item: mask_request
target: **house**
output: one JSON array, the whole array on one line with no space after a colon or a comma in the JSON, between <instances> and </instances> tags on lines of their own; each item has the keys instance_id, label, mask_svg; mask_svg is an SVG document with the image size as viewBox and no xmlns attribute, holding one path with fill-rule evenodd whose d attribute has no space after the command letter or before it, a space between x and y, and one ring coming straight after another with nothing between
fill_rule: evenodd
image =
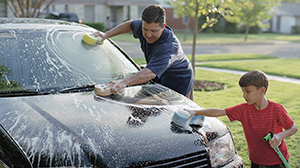
<instances>
[{"instance_id":1,"label":"house","mask_svg":"<svg viewBox=\"0 0 300 168\"><path fill-rule=\"evenodd\" d=\"M296 33L297 32L293 32L293 26L297 26L300 27L300 3L285 3L283 1L280 7L279 6L273 18L269 21L270 25L269 31L272 32L288 34L292 33Z\"/></svg>"},{"instance_id":2,"label":"house","mask_svg":"<svg viewBox=\"0 0 300 168\"><path fill-rule=\"evenodd\" d=\"M106 29L109 29L127 20L132 19L136 19L141 17L141 14L144 8L150 4L159 4L154 0L56 0L48 7L48 12L67 12L76 13L81 20L86 23L91 22L99 22L104 23ZM6 4L6 0L0 0L0 17L14 17L13 13L9 9L8 5Z\"/></svg>"},{"instance_id":3,"label":"house","mask_svg":"<svg viewBox=\"0 0 300 168\"><path fill-rule=\"evenodd\" d=\"M270 27L266 29L264 27L263 31L278 33L290 34L293 33L300 33L300 3L288 3L282 2L281 6L278 7L278 9L272 19L269 20L270 26ZM165 4L166 0L156 0L165 8L167 15L167 23L172 29L177 30L184 30L186 27L187 22L187 18L185 17L179 17L174 14L175 13L173 8L167 4ZM193 18L191 18L191 20L188 26L187 26L189 31L193 31ZM298 27L298 32L294 32L293 28L294 26Z\"/></svg>"},{"instance_id":4,"label":"house","mask_svg":"<svg viewBox=\"0 0 300 168\"><path fill-rule=\"evenodd\" d=\"M147 5L152 4L159 4L165 8L167 17L167 24L174 30L179 30L183 31L188 23L188 30L191 31L193 30L193 20L192 18L189 24L187 21L187 17L178 17L175 13L173 7L164 2L168 0L55 0L48 9L48 12L56 11L57 12L69 12L76 13L81 20L86 23L91 22L99 22L104 23L106 29L109 29L127 20L140 18L143 10ZM285 34L293 33L293 26L298 26L300 31L300 3L285 3L283 2L276 12L273 18L269 21L270 25L269 29L264 29L264 31L274 32L279 33L287 33ZM0 17L14 17L14 16L7 4L6 0L0 0Z\"/></svg>"},{"instance_id":5,"label":"house","mask_svg":"<svg viewBox=\"0 0 300 168\"><path fill-rule=\"evenodd\" d=\"M106 29L109 29L127 20L140 18L143 10L147 5L152 4L159 4L165 8L167 16L167 23L172 29L177 30L184 30L186 26L187 22L186 17L182 18L175 15L172 6L165 3L165 0L55 0L48 8L47 12L67 12L76 13L81 21L89 24L89 22L93 23L98 22L104 23ZM6 0L0 0L0 17L14 17L13 13L8 6ZM191 31L193 27L193 24L191 21L189 28Z\"/></svg>"},{"instance_id":6,"label":"house","mask_svg":"<svg viewBox=\"0 0 300 168\"><path fill-rule=\"evenodd\" d=\"M156 0L159 4L160 5L165 9L166 13L166 19L167 25L171 27L173 30L180 31L184 31L187 27L188 31L192 31L194 26L193 27L194 21L193 17L190 17L190 21L188 24L188 17L180 17L177 15L176 15L174 10L172 6L166 3L168 1L172 1L170 0Z\"/></svg>"}]
</instances>

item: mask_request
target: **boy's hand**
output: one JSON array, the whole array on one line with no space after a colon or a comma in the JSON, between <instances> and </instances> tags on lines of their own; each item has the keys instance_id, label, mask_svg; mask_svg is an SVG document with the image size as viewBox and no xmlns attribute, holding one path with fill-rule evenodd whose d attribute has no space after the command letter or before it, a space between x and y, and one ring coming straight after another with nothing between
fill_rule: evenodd
<instances>
[{"instance_id":1,"label":"boy's hand","mask_svg":"<svg viewBox=\"0 0 300 168\"><path fill-rule=\"evenodd\" d=\"M186 111L190 114L189 119L193 117L195 115L195 111L186 109L183 109Z\"/></svg>"},{"instance_id":2,"label":"boy's hand","mask_svg":"<svg viewBox=\"0 0 300 168\"><path fill-rule=\"evenodd\" d=\"M273 137L269 142L270 146L273 148L275 148L277 147L281 144L282 140L282 136L281 138L280 134L274 134Z\"/></svg>"}]
</instances>

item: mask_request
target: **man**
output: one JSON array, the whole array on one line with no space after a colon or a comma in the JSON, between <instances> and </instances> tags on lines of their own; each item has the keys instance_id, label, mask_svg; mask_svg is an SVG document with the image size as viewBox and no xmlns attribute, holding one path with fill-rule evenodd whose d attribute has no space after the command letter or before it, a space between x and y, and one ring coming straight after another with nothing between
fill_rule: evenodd
<instances>
[{"instance_id":1,"label":"man","mask_svg":"<svg viewBox=\"0 0 300 168\"><path fill-rule=\"evenodd\" d=\"M142 14L142 19L136 20L132 20L125 22L110 30L102 34L98 31L93 35L97 36L101 36L103 40L112 37L116 35L133 32L133 36L139 39L147 63L146 67L134 75L124 79L119 82L110 82L111 90L115 93L127 86L135 85L144 83L150 80L152 80L172 89L193 100L193 93L194 75L190 61L188 60L183 51L179 41L171 29L166 24L166 18L165 11L160 5L150 5L145 8Z\"/></svg>"}]
</instances>

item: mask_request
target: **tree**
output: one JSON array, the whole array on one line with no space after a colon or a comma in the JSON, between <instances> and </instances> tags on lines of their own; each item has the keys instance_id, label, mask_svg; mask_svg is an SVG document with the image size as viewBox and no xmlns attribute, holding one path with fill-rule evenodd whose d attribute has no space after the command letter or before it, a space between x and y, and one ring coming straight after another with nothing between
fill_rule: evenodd
<instances>
[{"instance_id":1,"label":"tree","mask_svg":"<svg viewBox=\"0 0 300 168\"><path fill-rule=\"evenodd\" d=\"M194 19L193 37L192 52L192 66L195 73L195 54L196 44L198 32L208 27L212 27L216 22L217 24L217 19L220 15L224 16L226 14L230 12L225 6L226 6L227 2L225 2L226 0L172 0L167 2L172 6L175 11L175 13L179 16L183 17L184 16L193 17ZM200 25L199 24L198 20L202 15L206 16L206 22ZM227 0L231 2L233 0ZM217 13L218 15L213 15Z\"/></svg>"},{"instance_id":2,"label":"tree","mask_svg":"<svg viewBox=\"0 0 300 168\"><path fill-rule=\"evenodd\" d=\"M9 79L13 74L12 70L11 70L7 67L2 64L1 63L0 61L0 90L3 91L8 91L19 90L23 90L22 86L16 81L12 80L9 80Z\"/></svg>"},{"instance_id":3,"label":"tree","mask_svg":"<svg viewBox=\"0 0 300 168\"><path fill-rule=\"evenodd\" d=\"M49 8L50 4L54 2L56 0L48 0L50 1L44 0L6 0L7 3L10 9L14 14L15 18L16 17L33 18L38 17L45 11Z\"/></svg>"},{"instance_id":4,"label":"tree","mask_svg":"<svg viewBox=\"0 0 300 168\"><path fill-rule=\"evenodd\" d=\"M237 23L245 26L245 36L244 41L246 42L250 28L253 26L265 27L269 26L268 24L264 24L264 22L272 18L274 14L274 13L271 12L274 11L275 7L279 6L281 0L234 0L230 5L232 9L234 14L233 17L224 16L229 22Z\"/></svg>"},{"instance_id":5,"label":"tree","mask_svg":"<svg viewBox=\"0 0 300 168\"><path fill-rule=\"evenodd\" d=\"M166 3L172 5L173 9L177 9L173 11L177 16L182 17L186 17L187 21L186 25L185 26L184 40L182 41L186 41L186 37L188 32L188 29L191 18L190 16L194 16L193 11L190 10L189 7L184 5L184 2L178 2L180 1L174 2L176 1L170 1L172 2L168 2Z\"/></svg>"}]
</instances>

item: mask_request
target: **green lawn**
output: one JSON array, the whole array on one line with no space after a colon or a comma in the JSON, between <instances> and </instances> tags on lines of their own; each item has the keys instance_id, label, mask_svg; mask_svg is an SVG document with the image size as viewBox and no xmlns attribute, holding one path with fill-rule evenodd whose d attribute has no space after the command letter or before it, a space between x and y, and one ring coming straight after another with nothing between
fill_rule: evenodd
<instances>
[{"instance_id":1,"label":"green lawn","mask_svg":"<svg viewBox=\"0 0 300 168\"><path fill-rule=\"evenodd\" d=\"M260 69L264 71L268 74L276 74L282 76L292 76L300 78L299 70L300 64L300 59L280 59L268 56L251 54L228 54L224 55L196 55L196 61L220 61L222 62L207 63L200 66L212 66L226 69L233 69L247 71L255 69ZM196 69L195 76L196 80L204 80L222 83L227 85L226 90L212 91L194 91L194 101L205 108L210 108L214 107L219 108L224 108L236 105L244 102L244 101L240 87L238 85L238 81L241 75L230 74L222 72L216 72ZM271 80L266 96L267 98L284 106L298 127L300 126L300 97L299 95L300 85L296 84L281 82ZM220 117L220 118L229 128L233 135L238 153L244 160L245 167L250 167L250 162L248 158L248 151L246 142L240 122L230 122L226 116ZM300 134L298 131L295 135L285 140L287 144L290 155L289 162L291 168L296 168L300 167ZM145 64L144 58L133 59L141 64ZM236 60L228 62L225 60Z\"/></svg>"},{"instance_id":2,"label":"green lawn","mask_svg":"<svg viewBox=\"0 0 300 168\"><path fill-rule=\"evenodd\" d=\"M246 55L247 57L243 56L243 54L226 54L224 55L216 55L219 56L214 59L214 55L204 55L205 59L206 57L210 58L212 62L208 62L199 64L197 66L217 68L235 70L248 71L252 70L256 70L258 69L263 71L268 74L273 75L283 76L287 77L296 78L300 79L300 59L286 59L270 57L261 56L253 54L248 54ZM196 57L196 61L202 60L207 61L201 57L203 56L201 55L197 55ZM214 60L221 60L222 62L216 61L218 62L214 62ZM241 59L249 59L246 62ZM250 56L253 55L253 59L248 58L248 57L252 57ZM235 60L233 61L222 61L224 60ZM238 59L238 55L240 55L240 59ZM235 61L237 60L241 60L241 61Z\"/></svg>"},{"instance_id":3,"label":"green lawn","mask_svg":"<svg viewBox=\"0 0 300 168\"><path fill-rule=\"evenodd\" d=\"M199 65L197 66L210 67L225 69L238 70L247 71L252 70L256 70L258 69L263 71L268 74L273 75L278 75L287 77L296 78L300 79L300 60L298 59L274 59L270 60L255 60L247 61L247 64L242 63L239 61L231 61L215 63L207 63Z\"/></svg>"}]
</instances>

